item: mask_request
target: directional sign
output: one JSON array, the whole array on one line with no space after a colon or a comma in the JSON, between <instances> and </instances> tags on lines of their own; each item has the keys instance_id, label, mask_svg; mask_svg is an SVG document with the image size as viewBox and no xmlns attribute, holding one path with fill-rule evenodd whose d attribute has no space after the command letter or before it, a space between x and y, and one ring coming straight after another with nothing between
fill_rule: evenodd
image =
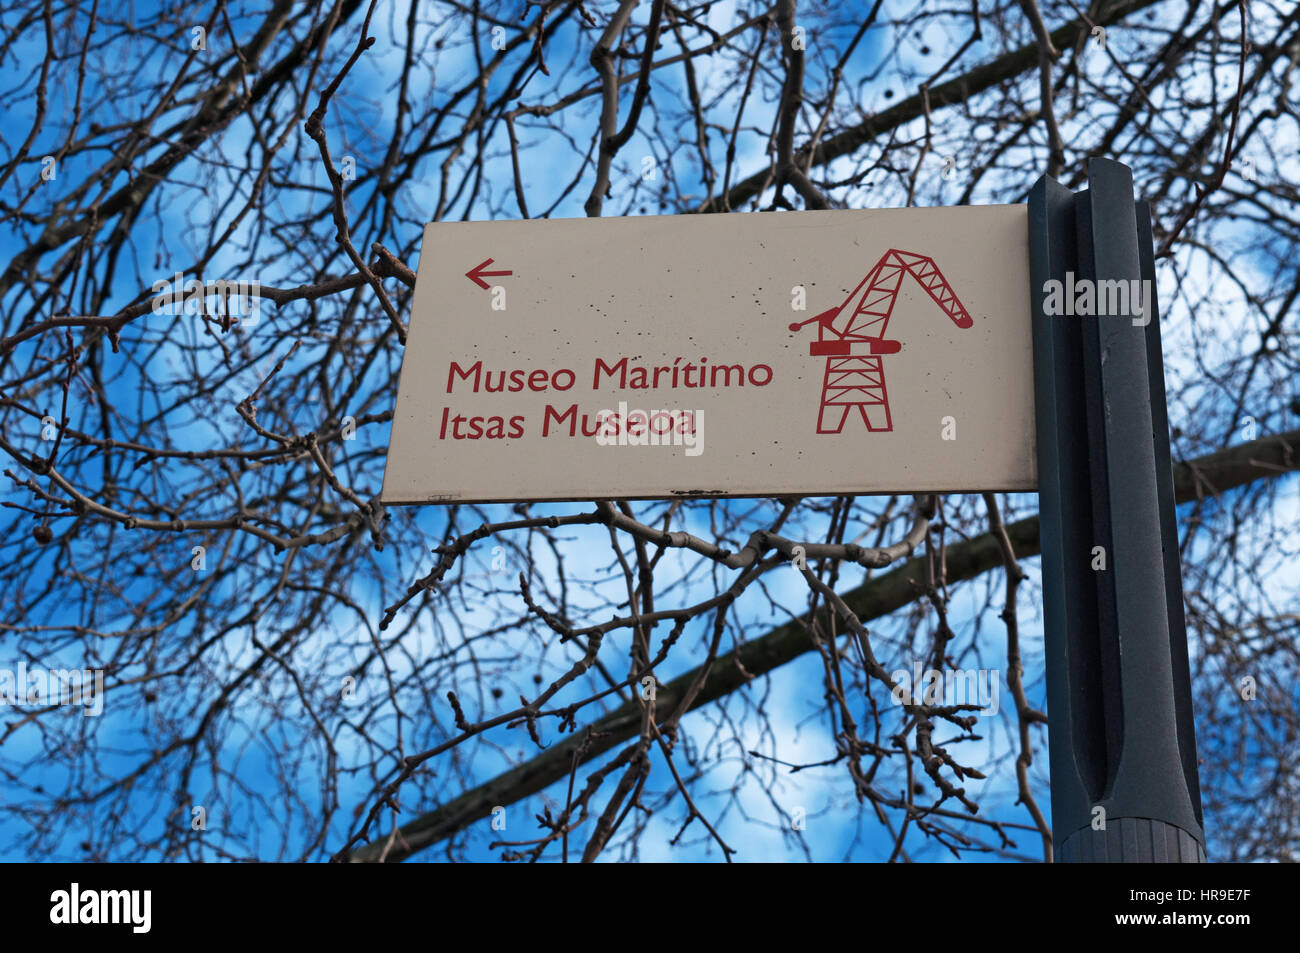
<instances>
[{"instance_id":1,"label":"directional sign","mask_svg":"<svg viewBox=\"0 0 1300 953\"><path fill-rule=\"evenodd\" d=\"M1009 490L1035 489L1034 405L1026 208L1015 205L934 209L799 212L429 224L426 229L382 495L387 503L470 501Z\"/></svg>"}]
</instances>

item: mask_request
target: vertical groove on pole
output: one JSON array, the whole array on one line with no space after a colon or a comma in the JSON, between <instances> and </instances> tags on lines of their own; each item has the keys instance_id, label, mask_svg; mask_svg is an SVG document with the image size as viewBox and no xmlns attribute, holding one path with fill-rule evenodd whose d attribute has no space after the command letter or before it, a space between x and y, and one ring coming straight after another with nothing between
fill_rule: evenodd
<instances>
[{"instance_id":1,"label":"vertical groove on pole","mask_svg":"<svg viewBox=\"0 0 1300 953\"><path fill-rule=\"evenodd\" d=\"M1089 795L1097 803L1114 783L1123 744L1124 708L1120 699L1121 674L1115 584L1116 555L1109 483L1111 464L1106 425L1109 395L1104 388L1104 366L1108 352L1100 318L1090 314L1065 319L1076 329L1083 369L1081 384L1084 398L1081 416L1086 426L1087 455L1080 464L1091 480L1086 496L1071 502L1080 512L1091 513L1090 537L1086 541L1088 560L1073 560L1077 572L1095 592L1093 599L1083 598L1075 605L1089 616L1086 642L1072 641L1071 668L1095 669L1088 682L1088 706L1098 712L1086 726L1096 739L1104 739L1103 756L1092 768L1102 783L1090 787ZM1085 189L1076 200L1077 253L1075 270L1080 281L1097 283L1092 195Z\"/></svg>"}]
</instances>

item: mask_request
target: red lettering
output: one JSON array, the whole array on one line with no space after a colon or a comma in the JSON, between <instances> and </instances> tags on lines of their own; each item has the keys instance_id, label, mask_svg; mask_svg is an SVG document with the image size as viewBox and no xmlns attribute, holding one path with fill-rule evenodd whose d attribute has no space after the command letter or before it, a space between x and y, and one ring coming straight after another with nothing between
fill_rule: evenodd
<instances>
[{"instance_id":1,"label":"red lettering","mask_svg":"<svg viewBox=\"0 0 1300 953\"><path fill-rule=\"evenodd\" d=\"M557 424L563 424L567 419L569 428L569 436L575 436L577 426L577 404L573 404L561 415L553 406L548 404L545 411L542 436L550 436L550 423L553 418Z\"/></svg>"},{"instance_id":2,"label":"red lettering","mask_svg":"<svg viewBox=\"0 0 1300 953\"><path fill-rule=\"evenodd\" d=\"M743 365L738 364L734 365L716 365L711 368L710 383L710 387L718 387L717 380L720 370L724 377L722 386L730 386L731 380L731 372L734 370L738 378L737 384L743 386L745 377L745 371Z\"/></svg>"},{"instance_id":3,"label":"red lettering","mask_svg":"<svg viewBox=\"0 0 1300 953\"><path fill-rule=\"evenodd\" d=\"M477 393L479 389L479 377L482 365L482 361L477 361L467 369L461 369L457 362L453 361L450 366L446 393L452 393L455 376L459 375L462 380L468 380L472 377L474 382L472 390Z\"/></svg>"},{"instance_id":4,"label":"red lettering","mask_svg":"<svg viewBox=\"0 0 1300 953\"><path fill-rule=\"evenodd\" d=\"M619 388L626 387L627 364L629 360L625 357L612 365L606 365L599 357L596 360L593 384L593 389L599 389L602 370L610 377L618 370L619 376Z\"/></svg>"}]
</instances>

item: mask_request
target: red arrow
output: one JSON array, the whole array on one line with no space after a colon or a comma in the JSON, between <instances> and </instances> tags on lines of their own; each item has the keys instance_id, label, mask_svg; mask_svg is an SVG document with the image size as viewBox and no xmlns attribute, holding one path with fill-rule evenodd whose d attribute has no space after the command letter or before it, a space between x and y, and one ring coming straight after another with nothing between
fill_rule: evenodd
<instances>
[{"instance_id":1,"label":"red arrow","mask_svg":"<svg viewBox=\"0 0 1300 953\"><path fill-rule=\"evenodd\" d=\"M494 263L494 259L488 258L477 266L466 272L466 276L482 288L486 290L491 287L482 277L501 276L509 276L513 274L512 271L507 270L503 271L485 271L486 268Z\"/></svg>"}]
</instances>

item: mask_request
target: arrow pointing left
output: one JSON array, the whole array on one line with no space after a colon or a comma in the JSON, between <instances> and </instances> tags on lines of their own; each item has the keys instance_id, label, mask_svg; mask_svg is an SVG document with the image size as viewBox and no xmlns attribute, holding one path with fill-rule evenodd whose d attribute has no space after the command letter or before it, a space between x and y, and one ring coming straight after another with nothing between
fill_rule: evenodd
<instances>
[{"instance_id":1,"label":"arrow pointing left","mask_svg":"<svg viewBox=\"0 0 1300 953\"><path fill-rule=\"evenodd\" d=\"M494 263L494 259L488 258L478 265L466 272L466 276L484 290L490 289L489 283L483 280L484 277L509 276L513 274L511 270L493 271L486 271L485 269Z\"/></svg>"}]
</instances>

